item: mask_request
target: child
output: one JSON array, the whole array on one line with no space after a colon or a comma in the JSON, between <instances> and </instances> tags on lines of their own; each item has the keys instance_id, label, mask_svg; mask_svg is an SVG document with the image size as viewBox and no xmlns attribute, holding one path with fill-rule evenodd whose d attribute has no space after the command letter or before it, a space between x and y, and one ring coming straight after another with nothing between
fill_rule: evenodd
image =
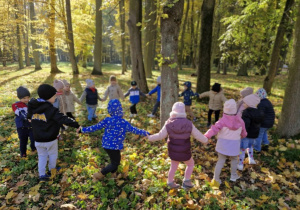
<instances>
[{"instance_id":1,"label":"child","mask_svg":"<svg viewBox=\"0 0 300 210\"><path fill-rule=\"evenodd\" d=\"M88 113L88 119L91 123L92 120L96 120L97 118L96 114L95 114L98 103L98 100L103 101L98 94L98 92L96 88L95 87L94 81L90 79L88 79L86 80L87 86L84 91L79 100L80 100L81 104L84 99L86 100L86 105Z\"/></svg>"},{"instance_id":2,"label":"child","mask_svg":"<svg viewBox=\"0 0 300 210\"><path fill-rule=\"evenodd\" d=\"M272 104L267 98L267 93L264 88L260 88L256 93L259 97L261 99L259 104L258 105L258 109L263 111L264 115L264 120L261 125L258 138L255 140L254 144L254 148L256 151L260 151L263 150L268 151L268 147L269 143L268 138L268 129L272 128L274 124L275 118L275 112ZM264 146L261 148L262 143Z\"/></svg>"},{"instance_id":3,"label":"child","mask_svg":"<svg viewBox=\"0 0 300 210\"><path fill-rule=\"evenodd\" d=\"M259 104L260 100L258 96L253 94L247 96L243 99L245 110L243 111L242 118L244 120L247 133L247 137L242 139L241 142L238 169L242 171L244 166L243 163L245 156L245 149L247 149L248 156L249 160L249 164L256 164L256 163L253 156L253 145L255 140L258 136L261 123L263 122L264 116L263 112L261 110L257 109L257 105Z\"/></svg>"},{"instance_id":4,"label":"child","mask_svg":"<svg viewBox=\"0 0 300 210\"><path fill-rule=\"evenodd\" d=\"M56 100L53 104L53 106L59 109L59 111L65 115L66 115L66 106L64 93L63 89L64 91L64 85L62 81L60 80L54 80L53 86L56 90L57 91L56 96Z\"/></svg>"},{"instance_id":5,"label":"child","mask_svg":"<svg viewBox=\"0 0 300 210\"><path fill-rule=\"evenodd\" d=\"M215 122L217 122L219 118L220 110L222 109L223 103L224 102L227 100L225 96L221 87L221 84L217 83L215 83L212 87L211 91L208 91L201 94L199 96L200 99L204 97L209 97L209 105L208 120L207 127L210 127L211 123L211 118L213 111L215 114Z\"/></svg>"},{"instance_id":6,"label":"child","mask_svg":"<svg viewBox=\"0 0 300 210\"><path fill-rule=\"evenodd\" d=\"M60 128L64 124L73 127L78 128L80 127L78 123L72 119L64 115L56 108L52 105L55 101L56 97L56 89L48 84L43 84L38 87L37 93L38 91L39 99L32 98L29 102L28 107L28 112L27 119L31 120L33 130L33 134L35 139L35 145L37 149L38 153L38 165L39 177L40 181L45 181L49 180L50 176L46 172L47 159L49 158L49 163L48 168L51 173L51 169L56 169L56 162L58 155L58 142L57 140Z\"/></svg>"},{"instance_id":7,"label":"child","mask_svg":"<svg viewBox=\"0 0 300 210\"><path fill-rule=\"evenodd\" d=\"M20 86L17 90L17 97L21 100L12 104L12 108L15 114L15 121L19 138L20 142L20 153L21 157L27 157L26 153L27 149L28 138L30 138L30 145L32 152L36 151L36 149L33 135L31 123L27 120L27 113L28 109L27 108L27 104L30 98L30 93L28 89L26 87Z\"/></svg>"},{"instance_id":8,"label":"child","mask_svg":"<svg viewBox=\"0 0 300 210\"><path fill-rule=\"evenodd\" d=\"M110 84L107 88L107 90L105 92L103 100L104 102L109 96L109 100L116 99L122 99L122 100L124 99L124 95L119 85L118 85L116 76L112 75L111 75L109 79Z\"/></svg>"},{"instance_id":9,"label":"child","mask_svg":"<svg viewBox=\"0 0 300 210\"><path fill-rule=\"evenodd\" d=\"M246 87L246 88L240 91L240 94L241 98L238 102L237 105L237 116L238 114L241 118L243 110L245 109L243 103L243 98L244 98L249 95L252 94L253 94L253 88L250 87Z\"/></svg>"},{"instance_id":10,"label":"child","mask_svg":"<svg viewBox=\"0 0 300 210\"><path fill-rule=\"evenodd\" d=\"M128 97L126 96L130 95L130 101L132 104L130 107L130 113L131 111L130 117L136 117L137 115L137 113L136 106L140 99L140 95L143 96L147 96L138 89L140 88L137 88L137 84L136 81L132 81L131 83L131 87L124 96L124 97Z\"/></svg>"},{"instance_id":11,"label":"child","mask_svg":"<svg viewBox=\"0 0 300 210\"><path fill-rule=\"evenodd\" d=\"M147 94L146 95L146 96L150 96L156 92L157 92L157 100L154 106L152 113L147 115L149 117L155 117L155 115L157 111L158 107L160 107L160 103L161 89L161 76L157 77L157 86Z\"/></svg>"},{"instance_id":12,"label":"child","mask_svg":"<svg viewBox=\"0 0 300 210\"><path fill-rule=\"evenodd\" d=\"M170 117L166 122L164 126L159 133L149 136L148 137L149 141L157 141L166 138L168 135L168 154L171 160L171 166L168 177L168 183L167 183L170 188L178 188L181 186L175 183L174 180L175 173L178 167L179 163L183 161L187 166L185 173L184 180L182 186L183 188L188 189L193 187L191 180L191 176L194 166L194 162L191 151L191 145L190 138L191 134L195 139L205 144L209 141L193 124L190 120L186 119L185 105L181 102L177 102L172 106L172 112L170 113Z\"/></svg>"},{"instance_id":13,"label":"child","mask_svg":"<svg viewBox=\"0 0 300 210\"><path fill-rule=\"evenodd\" d=\"M218 135L218 140L216 146L216 150L218 153L218 161L215 168L214 175L214 179L221 184L220 175L222 169L224 165L227 158L231 158L231 176L230 180L235 182L239 177L237 174L238 154L239 156L241 138L245 138L247 135L244 122L240 116L236 115L237 109L236 103L234 99L229 99L231 100L226 101L224 105L223 113L223 117L204 134L209 140L213 136Z\"/></svg>"},{"instance_id":14,"label":"child","mask_svg":"<svg viewBox=\"0 0 300 210\"><path fill-rule=\"evenodd\" d=\"M71 118L75 119L75 118L72 113L73 112L75 112L75 107L74 103L77 102L79 104L81 104L80 100L79 100L71 90L70 87L70 83L66 80L62 80L62 81L64 85L64 93L66 105L66 115Z\"/></svg>"},{"instance_id":15,"label":"child","mask_svg":"<svg viewBox=\"0 0 300 210\"><path fill-rule=\"evenodd\" d=\"M192 116L193 121L196 121L196 118L191 109L192 102L192 98L195 96L199 97L198 93L194 93L191 89L191 83L192 82L188 81L183 84L184 86L184 90L180 95L179 93L179 97L182 97L183 95L184 99L185 109L186 113L190 115L191 118Z\"/></svg>"},{"instance_id":16,"label":"child","mask_svg":"<svg viewBox=\"0 0 300 210\"><path fill-rule=\"evenodd\" d=\"M118 99L113 99L109 101L107 109L111 117L107 117L101 121L97 124L89 127L85 127L81 128L81 132L84 133L94 132L104 128L105 130L104 134L102 138L102 146L109 156L111 163L101 170L101 172L94 174L94 178L99 179L103 178L107 174L111 172L112 173L116 172L120 164L121 158L121 151L123 148L123 142L125 138L126 133L129 132L140 135L145 136L149 133L144 130L141 130L132 126L132 125L123 118L123 111L121 103Z\"/></svg>"}]
</instances>

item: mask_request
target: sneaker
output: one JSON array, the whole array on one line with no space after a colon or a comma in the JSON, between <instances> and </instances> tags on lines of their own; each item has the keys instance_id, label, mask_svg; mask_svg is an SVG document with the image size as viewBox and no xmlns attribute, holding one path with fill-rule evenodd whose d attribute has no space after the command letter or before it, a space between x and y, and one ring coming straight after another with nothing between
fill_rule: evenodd
<instances>
[{"instance_id":1,"label":"sneaker","mask_svg":"<svg viewBox=\"0 0 300 210\"><path fill-rule=\"evenodd\" d=\"M180 185L175 183L176 182L172 182L167 184L171 189L177 189L181 186Z\"/></svg>"},{"instance_id":2,"label":"sneaker","mask_svg":"<svg viewBox=\"0 0 300 210\"><path fill-rule=\"evenodd\" d=\"M256 164L255 160L253 158L249 158L249 164Z\"/></svg>"},{"instance_id":3,"label":"sneaker","mask_svg":"<svg viewBox=\"0 0 300 210\"><path fill-rule=\"evenodd\" d=\"M151 118L155 117L155 114L154 116L151 112L151 114L146 115Z\"/></svg>"},{"instance_id":4,"label":"sneaker","mask_svg":"<svg viewBox=\"0 0 300 210\"><path fill-rule=\"evenodd\" d=\"M183 182L182 187L185 189L190 189L194 187L194 186L191 181L192 180L186 180L184 181Z\"/></svg>"},{"instance_id":5,"label":"sneaker","mask_svg":"<svg viewBox=\"0 0 300 210\"><path fill-rule=\"evenodd\" d=\"M45 174L46 175L42 175L39 177L39 181L49 181L50 177L49 175Z\"/></svg>"},{"instance_id":6,"label":"sneaker","mask_svg":"<svg viewBox=\"0 0 300 210\"><path fill-rule=\"evenodd\" d=\"M236 182L240 177L237 175L233 175L235 176L231 176L230 181Z\"/></svg>"},{"instance_id":7,"label":"sneaker","mask_svg":"<svg viewBox=\"0 0 300 210\"><path fill-rule=\"evenodd\" d=\"M238 164L237 167L238 170L242 171L244 166L243 164Z\"/></svg>"},{"instance_id":8,"label":"sneaker","mask_svg":"<svg viewBox=\"0 0 300 210\"><path fill-rule=\"evenodd\" d=\"M130 114L130 116L128 117L133 118L134 116L134 114Z\"/></svg>"}]
</instances>

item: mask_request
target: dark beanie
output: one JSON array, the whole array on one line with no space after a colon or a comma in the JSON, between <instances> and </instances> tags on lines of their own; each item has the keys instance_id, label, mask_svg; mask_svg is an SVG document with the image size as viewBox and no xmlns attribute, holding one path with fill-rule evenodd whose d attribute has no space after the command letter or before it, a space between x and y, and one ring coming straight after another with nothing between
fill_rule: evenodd
<instances>
[{"instance_id":1,"label":"dark beanie","mask_svg":"<svg viewBox=\"0 0 300 210\"><path fill-rule=\"evenodd\" d=\"M131 84L131 86L137 86L137 82L136 81L132 81Z\"/></svg>"},{"instance_id":2,"label":"dark beanie","mask_svg":"<svg viewBox=\"0 0 300 210\"><path fill-rule=\"evenodd\" d=\"M21 85L18 89L17 87L17 97L20 99L25 98L23 97L29 96L30 98L30 93L28 89L26 87L22 86Z\"/></svg>"},{"instance_id":3,"label":"dark beanie","mask_svg":"<svg viewBox=\"0 0 300 210\"><path fill-rule=\"evenodd\" d=\"M212 86L212 90L216 92L220 92L221 88L221 84L217 83L216 83Z\"/></svg>"},{"instance_id":4,"label":"dark beanie","mask_svg":"<svg viewBox=\"0 0 300 210\"><path fill-rule=\"evenodd\" d=\"M57 92L55 88L52 86L47 84L43 84L38 87L38 91L37 91L40 98L45 100L49 100L51 98L55 95L56 95L56 91Z\"/></svg>"}]
</instances>

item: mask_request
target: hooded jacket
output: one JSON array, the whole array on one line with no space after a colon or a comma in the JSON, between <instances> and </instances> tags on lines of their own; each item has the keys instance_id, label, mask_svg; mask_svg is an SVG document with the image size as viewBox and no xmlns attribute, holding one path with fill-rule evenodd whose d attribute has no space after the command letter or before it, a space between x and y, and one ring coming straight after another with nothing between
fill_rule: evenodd
<instances>
[{"instance_id":1,"label":"hooded jacket","mask_svg":"<svg viewBox=\"0 0 300 210\"><path fill-rule=\"evenodd\" d=\"M184 85L187 86L187 89L185 90L180 94L179 93L179 97L182 97L183 95L184 99L184 104L187 106L191 106L192 104L192 99L194 96L199 97L199 94L198 93L194 93L191 89L191 82L185 82Z\"/></svg>"},{"instance_id":2,"label":"hooded jacket","mask_svg":"<svg viewBox=\"0 0 300 210\"><path fill-rule=\"evenodd\" d=\"M157 141L165 138L169 135L168 142L168 154L171 160L180 161L186 161L190 159L192 155L191 152L191 146L190 137L191 135L197 140L203 143L207 143L208 139L193 125L191 121L185 118L174 118L170 117L166 122L164 126L159 133L152 135L148 137L149 141Z\"/></svg>"},{"instance_id":3,"label":"hooded jacket","mask_svg":"<svg viewBox=\"0 0 300 210\"><path fill-rule=\"evenodd\" d=\"M120 150L123 149L123 142L125 138L126 133L129 132L139 135L145 136L150 133L146 132L148 131L142 130L132 126L129 122L124 119L123 118L123 110L120 102L118 99L114 99L109 101L108 106L108 113L109 113L111 117L107 117L103 120L98 123L98 124L88 127L86 127L82 128L82 133L87 133L96 131L104 128L105 129L104 134L102 138L102 147L106 149L116 150Z\"/></svg>"},{"instance_id":4,"label":"hooded jacket","mask_svg":"<svg viewBox=\"0 0 300 210\"><path fill-rule=\"evenodd\" d=\"M248 133L247 138L251 138L255 139L258 137L261 124L264 120L264 115L263 111L260 110L255 108L249 107L248 108L244 110L242 114L242 118L244 121L247 132Z\"/></svg>"},{"instance_id":5,"label":"hooded jacket","mask_svg":"<svg viewBox=\"0 0 300 210\"><path fill-rule=\"evenodd\" d=\"M27 119L30 119L32 125L34 138L36 142L50 142L56 139L59 133L60 127L64 124L72 127L79 128L79 124L74 120L64 115L56 108L49 102L42 99L38 99L32 98L28 104L28 112Z\"/></svg>"},{"instance_id":6,"label":"hooded jacket","mask_svg":"<svg viewBox=\"0 0 300 210\"><path fill-rule=\"evenodd\" d=\"M124 95L119 85L117 84L113 85L109 85L107 88L107 89L104 94L104 98L102 99L106 100L108 96L109 98L109 100L116 99L124 99Z\"/></svg>"},{"instance_id":7,"label":"hooded jacket","mask_svg":"<svg viewBox=\"0 0 300 210\"><path fill-rule=\"evenodd\" d=\"M129 95L130 98L129 99L132 104L136 104L139 103L140 99L140 96L142 96L146 97L146 95L140 91L140 89L136 87L135 89L131 88L125 93L124 97L127 97Z\"/></svg>"},{"instance_id":8,"label":"hooded jacket","mask_svg":"<svg viewBox=\"0 0 300 210\"><path fill-rule=\"evenodd\" d=\"M159 84L147 94L151 95L154 94L156 91L157 93L157 102L160 102L161 92L161 85Z\"/></svg>"},{"instance_id":9,"label":"hooded jacket","mask_svg":"<svg viewBox=\"0 0 300 210\"><path fill-rule=\"evenodd\" d=\"M257 108L263 112L264 114L264 120L261 125L261 127L266 128L272 128L274 124L275 118L275 112L272 104L267 98L263 98L258 105Z\"/></svg>"},{"instance_id":10,"label":"hooded jacket","mask_svg":"<svg viewBox=\"0 0 300 210\"><path fill-rule=\"evenodd\" d=\"M207 138L210 138L216 134L218 139L216 147L216 151L224 155L231 156L235 156L239 154L240 150L240 142L241 138L245 138L247 136L247 132L245 126L245 124L241 117L237 115L229 115L223 114L223 117L204 134Z\"/></svg>"}]
</instances>

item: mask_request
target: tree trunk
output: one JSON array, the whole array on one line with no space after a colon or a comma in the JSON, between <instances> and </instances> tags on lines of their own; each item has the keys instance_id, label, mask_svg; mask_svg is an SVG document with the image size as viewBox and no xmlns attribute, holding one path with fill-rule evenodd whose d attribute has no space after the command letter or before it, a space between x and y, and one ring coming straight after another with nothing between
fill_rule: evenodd
<instances>
[{"instance_id":1,"label":"tree trunk","mask_svg":"<svg viewBox=\"0 0 300 210\"><path fill-rule=\"evenodd\" d=\"M143 60L142 50L141 33L141 25L137 24L142 22L142 0L130 0L129 13L129 18L128 22L127 22L130 34L130 49L131 53L132 69L132 75L133 79L137 82L137 86L141 89L142 92L148 92L148 89L146 77Z\"/></svg>"},{"instance_id":2,"label":"tree trunk","mask_svg":"<svg viewBox=\"0 0 300 210\"><path fill-rule=\"evenodd\" d=\"M26 8L26 4L27 4L26 0L24 0L24 35L23 33L25 43L25 47L24 51L25 55L25 62L27 67L32 65L30 63L29 50L29 25L28 18L29 20L29 15Z\"/></svg>"},{"instance_id":3,"label":"tree trunk","mask_svg":"<svg viewBox=\"0 0 300 210\"><path fill-rule=\"evenodd\" d=\"M241 63L240 62L238 71L237 76L248 76L248 72L246 71L248 71L248 67L247 62L245 63Z\"/></svg>"},{"instance_id":4,"label":"tree trunk","mask_svg":"<svg viewBox=\"0 0 300 210\"><path fill-rule=\"evenodd\" d=\"M163 14L167 14L169 18L161 18L161 50L163 62L161 67L162 69L161 73L162 77L161 88L161 103L160 107L161 109L160 114L161 128L169 117L169 113L171 112L173 104L178 101L178 39L183 11L184 4L184 0L180 0L173 4L173 1L174 0L168 0L168 4L169 3L174 5L171 8L167 6L163 6Z\"/></svg>"},{"instance_id":5,"label":"tree trunk","mask_svg":"<svg viewBox=\"0 0 300 210\"><path fill-rule=\"evenodd\" d=\"M223 75L227 75L227 59L224 59L223 64Z\"/></svg>"},{"instance_id":6,"label":"tree trunk","mask_svg":"<svg viewBox=\"0 0 300 210\"><path fill-rule=\"evenodd\" d=\"M285 92L284 100L280 117L278 125L278 129L277 131L280 136L290 137L296 135L300 133L300 111L299 107L300 101L300 88L299 84L300 78L300 7L298 4L297 19L295 25L293 40L293 46L291 60L289 67L289 71L288 80Z\"/></svg>"},{"instance_id":7,"label":"tree trunk","mask_svg":"<svg viewBox=\"0 0 300 210\"><path fill-rule=\"evenodd\" d=\"M70 62L71 60L73 74L79 74L79 72L77 64L75 57L75 53L74 42L73 33L72 22L71 9L70 0L66 0L66 14L67 18L68 34L68 42L69 50Z\"/></svg>"},{"instance_id":8,"label":"tree trunk","mask_svg":"<svg viewBox=\"0 0 300 210\"><path fill-rule=\"evenodd\" d=\"M213 22L214 10L215 0L204 0L202 5L201 12L201 28L200 37L199 58L199 62L197 74L197 92L200 93L207 91L210 89L210 74L211 56L212 36Z\"/></svg>"},{"instance_id":9,"label":"tree trunk","mask_svg":"<svg viewBox=\"0 0 300 210\"><path fill-rule=\"evenodd\" d=\"M191 25L191 39L190 50L189 65L191 66L195 65L193 63L194 52L193 49L194 51L194 45L193 47L194 43L194 0L192 0L191 16L191 21L190 19Z\"/></svg>"},{"instance_id":10,"label":"tree trunk","mask_svg":"<svg viewBox=\"0 0 300 210\"><path fill-rule=\"evenodd\" d=\"M151 78L152 76L152 68L154 63L155 53L156 40L157 32L157 26L156 22L157 12L157 6L156 8L157 1L155 0L146 0L145 3L145 19L147 22L145 23L146 27L145 34L144 51L144 55L145 69L147 78Z\"/></svg>"},{"instance_id":11,"label":"tree trunk","mask_svg":"<svg viewBox=\"0 0 300 210\"><path fill-rule=\"evenodd\" d=\"M102 10L100 10L100 9L102 5L102 0L96 0L96 32L94 48L94 67L92 73L92 75L103 75L102 70Z\"/></svg>"},{"instance_id":12,"label":"tree trunk","mask_svg":"<svg viewBox=\"0 0 300 210\"><path fill-rule=\"evenodd\" d=\"M15 9L16 9L15 13L15 17L17 24L16 23L17 29L17 37L18 51L18 55L19 69L23 69L24 67L23 58L22 41L22 33L20 29L20 23L19 25L20 20L18 20L19 18L18 16L19 10L18 6L19 4L18 0L15 0Z\"/></svg>"},{"instance_id":13,"label":"tree trunk","mask_svg":"<svg viewBox=\"0 0 300 210\"><path fill-rule=\"evenodd\" d=\"M290 12L292 11L293 3L294 5L294 0L287 0L286 3L283 15L277 31L276 37L273 48L272 52L270 65L268 74L264 81L264 85L263 86L267 93L271 93L272 86L276 75L278 62L279 61L281 48L284 37L285 32L287 28L289 19L290 19Z\"/></svg>"},{"instance_id":14,"label":"tree trunk","mask_svg":"<svg viewBox=\"0 0 300 210\"><path fill-rule=\"evenodd\" d=\"M35 70L40 70L42 69L40 63L40 54L38 50L38 44L37 46L36 41L33 37L33 39L31 39L31 43L33 52L33 56L35 65ZM30 15L31 24L30 25L31 33L31 37L35 36L36 34L35 24L36 20L34 5L34 3L33 1L29 1Z\"/></svg>"},{"instance_id":15,"label":"tree trunk","mask_svg":"<svg viewBox=\"0 0 300 210\"><path fill-rule=\"evenodd\" d=\"M50 6L49 21L50 21L49 28L49 49L51 68L51 73L57 73L62 72L58 69L57 65L57 61L55 43L55 0L51 0L50 2Z\"/></svg>"},{"instance_id":16,"label":"tree trunk","mask_svg":"<svg viewBox=\"0 0 300 210\"><path fill-rule=\"evenodd\" d=\"M200 50L197 51L198 47L198 41L200 38L199 34L200 30L200 24L201 20L200 19L201 15L200 11L198 14L197 21L196 32L195 37L194 52L195 52L194 54L192 66L193 70L194 68L195 70L197 65L195 64L198 63L198 58L197 60L198 56L197 57L198 53L196 53Z\"/></svg>"},{"instance_id":17,"label":"tree trunk","mask_svg":"<svg viewBox=\"0 0 300 210\"><path fill-rule=\"evenodd\" d=\"M189 8L189 4L190 0L187 0L187 6L185 12L185 16L184 21L182 25L181 35L180 46L179 55L178 59L179 69L182 70L183 55L184 45L184 41L185 31L187 23Z\"/></svg>"},{"instance_id":18,"label":"tree trunk","mask_svg":"<svg viewBox=\"0 0 300 210\"><path fill-rule=\"evenodd\" d=\"M119 5L119 13L120 17L119 17L121 32L121 45L122 53L121 51L122 63L122 74L125 74L126 70L126 57L125 49L126 51L125 40L125 0L120 0Z\"/></svg>"}]
</instances>

